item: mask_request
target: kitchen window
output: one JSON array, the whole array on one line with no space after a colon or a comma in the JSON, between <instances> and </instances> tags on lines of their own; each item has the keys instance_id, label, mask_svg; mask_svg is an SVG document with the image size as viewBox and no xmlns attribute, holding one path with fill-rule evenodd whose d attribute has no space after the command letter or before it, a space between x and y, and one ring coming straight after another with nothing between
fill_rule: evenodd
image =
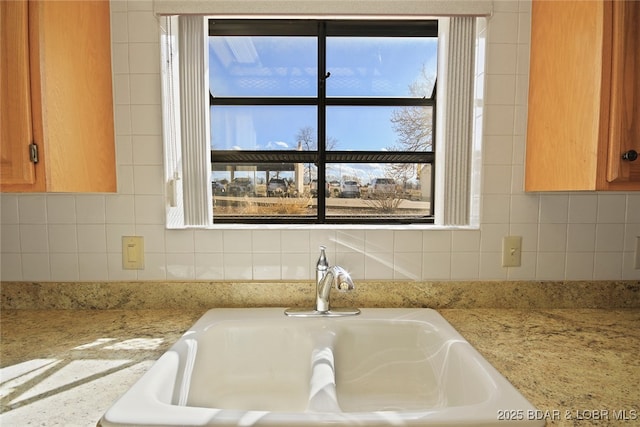
<instances>
[{"instance_id":1,"label":"kitchen window","mask_svg":"<svg viewBox=\"0 0 640 427\"><path fill-rule=\"evenodd\" d=\"M479 73L474 54L480 49L473 17L426 19L363 20L351 19L225 19L182 16L167 18L163 46L163 95L167 189L167 223L168 227L203 226L218 224L421 224L468 225L477 200L473 198L473 135L479 135L474 99Z\"/></svg>"},{"instance_id":2,"label":"kitchen window","mask_svg":"<svg viewBox=\"0 0 640 427\"><path fill-rule=\"evenodd\" d=\"M221 223L399 223L433 222L434 145L438 20L409 21L231 20L210 19L208 33L213 221Z\"/></svg>"}]
</instances>

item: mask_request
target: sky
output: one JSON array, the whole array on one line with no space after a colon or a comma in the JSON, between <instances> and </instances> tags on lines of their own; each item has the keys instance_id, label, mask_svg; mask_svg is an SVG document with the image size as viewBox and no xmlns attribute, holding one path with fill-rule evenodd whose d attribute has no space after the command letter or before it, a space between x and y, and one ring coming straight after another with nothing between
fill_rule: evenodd
<instances>
[{"instance_id":1,"label":"sky","mask_svg":"<svg viewBox=\"0 0 640 427\"><path fill-rule=\"evenodd\" d=\"M209 38L210 88L213 96L254 97L315 97L317 93L317 42L315 37L218 37ZM435 79L437 40L425 38L391 37L382 38L334 37L327 39L327 97L371 97L410 96L410 85L426 76ZM212 148L226 150L263 150L296 149L298 132L305 127L317 128L316 106L217 106L211 108L211 126ZM393 108L389 107L327 107L327 137L334 141L333 150L385 150L396 143L397 136L393 130L389 119ZM380 176L381 170L365 171L366 165L341 165L341 172L351 169L353 174Z\"/></svg>"},{"instance_id":2,"label":"sky","mask_svg":"<svg viewBox=\"0 0 640 427\"><path fill-rule=\"evenodd\" d=\"M210 87L214 96L267 96L316 97L317 53L315 37L236 37L210 37ZM327 78L327 96L361 97L366 96L410 96L409 86L421 78L423 66L431 76L435 76L437 40L424 38L360 38L334 37L327 40L327 71L332 74ZM212 119L212 146L219 149L296 149L296 136L301 128L308 126L316 129L315 107L306 106L283 107L217 107ZM382 150L394 144L396 137L389 121L390 108L378 107L334 107L327 112L327 136L338 142L335 149L352 150Z\"/></svg>"}]
</instances>

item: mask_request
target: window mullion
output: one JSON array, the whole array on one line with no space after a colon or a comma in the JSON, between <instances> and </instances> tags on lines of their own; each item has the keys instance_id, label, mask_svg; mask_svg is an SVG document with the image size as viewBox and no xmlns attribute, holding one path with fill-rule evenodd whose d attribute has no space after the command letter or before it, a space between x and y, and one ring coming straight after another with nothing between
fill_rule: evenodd
<instances>
[{"instance_id":1,"label":"window mullion","mask_svg":"<svg viewBox=\"0 0 640 427\"><path fill-rule=\"evenodd\" d=\"M210 96L210 106L222 106L237 105L241 106L282 105L286 106L295 105L306 105L315 106L317 102L316 98L304 97L216 97Z\"/></svg>"},{"instance_id":2,"label":"window mullion","mask_svg":"<svg viewBox=\"0 0 640 427\"><path fill-rule=\"evenodd\" d=\"M325 182L326 178L326 80L326 23L318 23L318 78L317 137L318 158L317 169L317 210L318 222L324 223L326 219L326 186Z\"/></svg>"}]
</instances>

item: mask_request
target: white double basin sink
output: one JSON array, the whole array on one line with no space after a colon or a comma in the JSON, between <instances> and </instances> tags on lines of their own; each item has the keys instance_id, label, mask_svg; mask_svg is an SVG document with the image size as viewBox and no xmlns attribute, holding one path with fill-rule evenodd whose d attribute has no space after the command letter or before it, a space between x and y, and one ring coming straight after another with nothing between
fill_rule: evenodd
<instances>
[{"instance_id":1,"label":"white double basin sink","mask_svg":"<svg viewBox=\"0 0 640 427\"><path fill-rule=\"evenodd\" d=\"M302 426L338 425L352 426L501 426L514 425L542 426L545 422L527 418L537 410L497 371L436 311L429 309L363 309L359 316L331 318L302 318L285 316L281 308L253 308L249 309L212 309L205 313L105 414L99 424L103 426ZM520 417L503 417L504 413L524 415Z\"/></svg>"}]
</instances>

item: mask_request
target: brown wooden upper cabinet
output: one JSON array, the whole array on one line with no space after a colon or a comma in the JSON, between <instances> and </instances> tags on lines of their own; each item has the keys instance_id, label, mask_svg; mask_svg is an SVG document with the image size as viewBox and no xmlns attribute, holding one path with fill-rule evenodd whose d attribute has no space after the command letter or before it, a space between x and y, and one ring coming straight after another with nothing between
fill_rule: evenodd
<instances>
[{"instance_id":1,"label":"brown wooden upper cabinet","mask_svg":"<svg viewBox=\"0 0 640 427\"><path fill-rule=\"evenodd\" d=\"M532 6L530 76L525 176L525 191L616 190L640 190L640 136L640 1L562 1L534 0Z\"/></svg>"},{"instance_id":2,"label":"brown wooden upper cabinet","mask_svg":"<svg viewBox=\"0 0 640 427\"><path fill-rule=\"evenodd\" d=\"M116 192L116 172L113 108L109 1L40 1L0 1L0 192Z\"/></svg>"}]
</instances>

